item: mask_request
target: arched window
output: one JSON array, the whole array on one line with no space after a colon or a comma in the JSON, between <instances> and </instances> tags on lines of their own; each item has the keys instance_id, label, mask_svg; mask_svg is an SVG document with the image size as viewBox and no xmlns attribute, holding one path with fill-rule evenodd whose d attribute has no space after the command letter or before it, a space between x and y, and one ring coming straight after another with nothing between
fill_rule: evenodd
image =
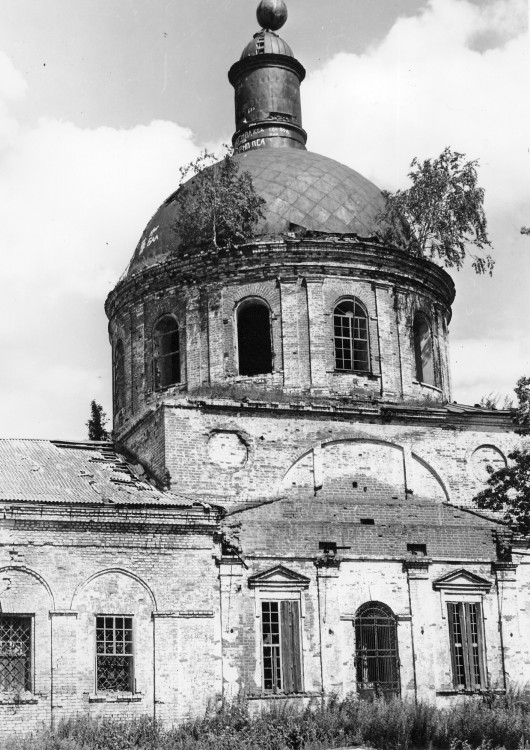
<instances>
[{"instance_id":1,"label":"arched window","mask_svg":"<svg viewBox=\"0 0 530 750\"><path fill-rule=\"evenodd\" d=\"M171 315L166 315L159 320L156 325L154 330L153 345L154 385L155 389L161 389L180 382L180 360L179 337L179 327L175 319Z\"/></svg>"},{"instance_id":2,"label":"arched window","mask_svg":"<svg viewBox=\"0 0 530 750\"><path fill-rule=\"evenodd\" d=\"M242 303L239 307L237 313L237 331L239 374L249 376L268 373L272 373L272 343L270 313L268 306L264 302L253 299Z\"/></svg>"},{"instance_id":3,"label":"arched window","mask_svg":"<svg viewBox=\"0 0 530 750\"><path fill-rule=\"evenodd\" d=\"M335 366L336 370L359 372L366 372L370 371L369 354L368 318L365 308L355 298L341 301L334 309L334 330Z\"/></svg>"},{"instance_id":4,"label":"arched window","mask_svg":"<svg viewBox=\"0 0 530 750\"><path fill-rule=\"evenodd\" d=\"M114 409L117 414L125 405L125 359L123 342L119 339L115 347L114 358Z\"/></svg>"},{"instance_id":5,"label":"arched window","mask_svg":"<svg viewBox=\"0 0 530 750\"><path fill-rule=\"evenodd\" d=\"M400 691L399 672L399 666L396 619L389 607L379 602L367 602L358 609L355 620L355 636L356 652L355 656L357 691L361 697L385 696L390 697L399 695Z\"/></svg>"},{"instance_id":6,"label":"arched window","mask_svg":"<svg viewBox=\"0 0 530 750\"><path fill-rule=\"evenodd\" d=\"M433 350L431 329L428 319L421 313L416 313L414 318L413 329L416 379L420 382L434 385Z\"/></svg>"}]
</instances>

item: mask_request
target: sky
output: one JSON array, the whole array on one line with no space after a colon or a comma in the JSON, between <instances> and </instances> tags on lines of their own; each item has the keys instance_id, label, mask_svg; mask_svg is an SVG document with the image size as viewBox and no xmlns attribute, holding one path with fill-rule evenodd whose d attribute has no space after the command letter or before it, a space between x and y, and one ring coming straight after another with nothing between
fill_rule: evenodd
<instances>
[{"instance_id":1,"label":"sky","mask_svg":"<svg viewBox=\"0 0 530 750\"><path fill-rule=\"evenodd\" d=\"M229 141L234 130L233 93L226 74L256 30L255 0L0 0L0 247L3 269L0 302L0 437L85 439L90 402L93 398L111 412L111 364L104 301L126 267L145 225L160 203L179 186L179 169L206 147L214 149ZM479 184L486 189L485 207L496 266L492 277L476 276L469 266L453 274L457 291L450 331L454 400L474 404L487 394L511 395L518 376L530 374L530 237L520 235L520 227L530 225L529 80L528 10L523 0L288 0L289 18L281 33L308 72L302 87L303 124L308 133L308 149L345 162L384 189L407 188L410 161L436 157L447 146L479 161Z\"/></svg>"}]
</instances>

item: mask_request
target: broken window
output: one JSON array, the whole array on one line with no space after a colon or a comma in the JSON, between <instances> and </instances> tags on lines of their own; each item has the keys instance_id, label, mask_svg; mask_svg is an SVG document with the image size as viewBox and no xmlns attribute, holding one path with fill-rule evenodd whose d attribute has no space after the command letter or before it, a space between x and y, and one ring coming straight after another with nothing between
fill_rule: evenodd
<instances>
[{"instance_id":1,"label":"broken window","mask_svg":"<svg viewBox=\"0 0 530 750\"><path fill-rule=\"evenodd\" d=\"M381 696L388 697L399 696L400 692L398 647L397 640L397 628L396 619L390 608L380 602L368 602L360 607L355 618L355 633L356 651L355 656L357 691L360 697L374 697Z\"/></svg>"},{"instance_id":2,"label":"broken window","mask_svg":"<svg viewBox=\"0 0 530 750\"><path fill-rule=\"evenodd\" d=\"M133 640L132 617L122 616L105 616L96 616L96 687L97 691L114 692L133 692Z\"/></svg>"},{"instance_id":3,"label":"broken window","mask_svg":"<svg viewBox=\"0 0 530 750\"><path fill-rule=\"evenodd\" d=\"M369 360L369 347L368 318L366 310L355 298L343 301L334 308L334 332L335 366L336 370L359 372L366 372L370 371Z\"/></svg>"},{"instance_id":4,"label":"broken window","mask_svg":"<svg viewBox=\"0 0 530 750\"><path fill-rule=\"evenodd\" d=\"M119 339L115 347L114 359L114 394L115 412L119 412L125 405L125 359L123 342Z\"/></svg>"},{"instance_id":5,"label":"broken window","mask_svg":"<svg viewBox=\"0 0 530 750\"><path fill-rule=\"evenodd\" d=\"M284 600L280 601L262 601L263 679L264 692L283 693L296 693L302 691L301 659L300 624L300 605L298 600Z\"/></svg>"},{"instance_id":6,"label":"broken window","mask_svg":"<svg viewBox=\"0 0 530 750\"><path fill-rule=\"evenodd\" d=\"M486 687L487 683L484 659L484 642L482 612L480 603L456 602L447 602L453 680L453 684L456 689L474 690Z\"/></svg>"},{"instance_id":7,"label":"broken window","mask_svg":"<svg viewBox=\"0 0 530 750\"><path fill-rule=\"evenodd\" d=\"M268 373L272 373L272 338L271 331L270 310L264 302L257 300L249 300L240 305L237 312L237 333L239 374L249 376Z\"/></svg>"},{"instance_id":8,"label":"broken window","mask_svg":"<svg viewBox=\"0 0 530 750\"><path fill-rule=\"evenodd\" d=\"M171 315L166 315L157 322L154 331L153 349L154 357L154 385L156 390L164 388L176 384L180 382L180 359L179 326L175 319Z\"/></svg>"},{"instance_id":9,"label":"broken window","mask_svg":"<svg viewBox=\"0 0 530 750\"><path fill-rule=\"evenodd\" d=\"M10 692L31 691L32 687L31 654L32 632L32 617L26 615L0 614L0 692Z\"/></svg>"},{"instance_id":10,"label":"broken window","mask_svg":"<svg viewBox=\"0 0 530 750\"><path fill-rule=\"evenodd\" d=\"M417 313L414 318L413 331L414 342L416 378L419 382L434 385L433 349L431 329L427 318L421 313Z\"/></svg>"}]
</instances>

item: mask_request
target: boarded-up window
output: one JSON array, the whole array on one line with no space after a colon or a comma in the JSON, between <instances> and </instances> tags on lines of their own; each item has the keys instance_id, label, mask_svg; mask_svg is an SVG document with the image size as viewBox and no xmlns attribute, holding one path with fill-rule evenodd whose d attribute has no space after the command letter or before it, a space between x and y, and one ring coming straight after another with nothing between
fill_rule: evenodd
<instances>
[{"instance_id":1,"label":"boarded-up window","mask_svg":"<svg viewBox=\"0 0 530 750\"><path fill-rule=\"evenodd\" d=\"M269 308L265 303L255 300L242 303L237 312L238 367L240 375L250 376L272 372L272 342L270 316Z\"/></svg>"},{"instance_id":2,"label":"boarded-up window","mask_svg":"<svg viewBox=\"0 0 530 750\"><path fill-rule=\"evenodd\" d=\"M355 656L357 691L361 697L383 696L388 697L400 695L399 666L396 619L391 610L384 604L377 602L369 602L359 608L355 620L355 630L356 652Z\"/></svg>"},{"instance_id":3,"label":"boarded-up window","mask_svg":"<svg viewBox=\"0 0 530 750\"><path fill-rule=\"evenodd\" d=\"M96 687L97 691L114 692L133 692L133 640L132 617L116 616L96 616Z\"/></svg>"},{"instance_id":4,"label":"boarded-up window","mask_svg":"<svg viewBox=\"0 0 530 750\"><path fill-rule=\"evenodd\" d=\"M153 350L154 356L153 366L154 368L154 381L155 389L161 389L180 382L180 360L179 327L175 319L171 316L167 315L160 319L157 323L154 330Z\"/></svg>"},{"instance_id":5,"label":"boarded-up window","mask_svg":"<svg viewBox=\"0 0 530 750\"><path fill-rule=\"evenodd\" d=\"M419 382L434 385L433 349L431 329L427 319L423 314L419 313L415 315L413 328L416 378Z\"/></svg>"},{"instance_id":6,"label":"boarded-up window","mask_svg":"<svg viewBox=\"0 0 530 750\"><path fill-rule=\"evenodd\" d=\"M263 684L265 692L284 693L302 692L301 658L300 627L300 617L299 600L288 600L284 601L262 601L263 680Z\"/></svg>"},{"instance_id":7,"label":"boarded-up window","mask_svg":"<svg viewBox=\"0 0 530 750\"><path fill-rule=\"evenodd\" d=\"M344 371L365 372L370 371L369 358L368 316L365 309L356 299L342 301L334 310L334 331L335 369Z\"/></svg>"},{"instance_id":8,"label":"boarded-up window","mask_svg":"<svg viewBox=\"0 0 530 750\"><path fill-rule=\"evenodd\" d=\"M32 629L32 617L10 614L0 614L0 692L8 692L31 691L31 651Z\"/></svg>"},{"instance_id":9,"label":"boarded-up window","mask_svg":"<svg viewBox=\"0 0 530 750\"><path fill-rule=\"evenodd\" d=\"M119 412L125 405L125 359L123 342L119 340L116 345L114 357L114 395L115 413Z\"/></svg>"},{"instance_id":10,"label":"boarded-up window","mask_svg":"<svg viewBox=\"0 0 530 750\"><path fill-rule=\"evenodd\" d=\"M484 643L482 614L480 603L454 602L447 602L453 680L453 684L456 689L467 689L472 690L486 687L487 683L484 659Z\"/></svg>"}]
</instances>

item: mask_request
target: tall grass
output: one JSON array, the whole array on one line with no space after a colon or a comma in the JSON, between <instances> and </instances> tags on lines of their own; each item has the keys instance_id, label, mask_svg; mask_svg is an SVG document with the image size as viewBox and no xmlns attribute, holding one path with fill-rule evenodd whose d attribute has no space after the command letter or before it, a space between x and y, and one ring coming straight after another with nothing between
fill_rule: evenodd
<instances>
[{"instance_id":1,"label":"tall grass","mask_svg":"<svg viewBox=\"0 0 530 750\"><path fill-rule=\"evenodd\" d=\"M126 722L108 719L97 720L81 717L62 722L55 731L45 731L33 736L0 739L0 750L318 750L364 744L383 750L464 750L504 748L508 750L530 750L530 700L521 693L512 693L507 696L457 702L448 710L421 703L415 704L397 700L366 702L351 697L341 700L316 701L302 711L276 702L271 709L259 713L249 712L248 703L240 702L222 710L207 712L205 717L165 730L147 717Z\"/></svg>"}]
</instances>

